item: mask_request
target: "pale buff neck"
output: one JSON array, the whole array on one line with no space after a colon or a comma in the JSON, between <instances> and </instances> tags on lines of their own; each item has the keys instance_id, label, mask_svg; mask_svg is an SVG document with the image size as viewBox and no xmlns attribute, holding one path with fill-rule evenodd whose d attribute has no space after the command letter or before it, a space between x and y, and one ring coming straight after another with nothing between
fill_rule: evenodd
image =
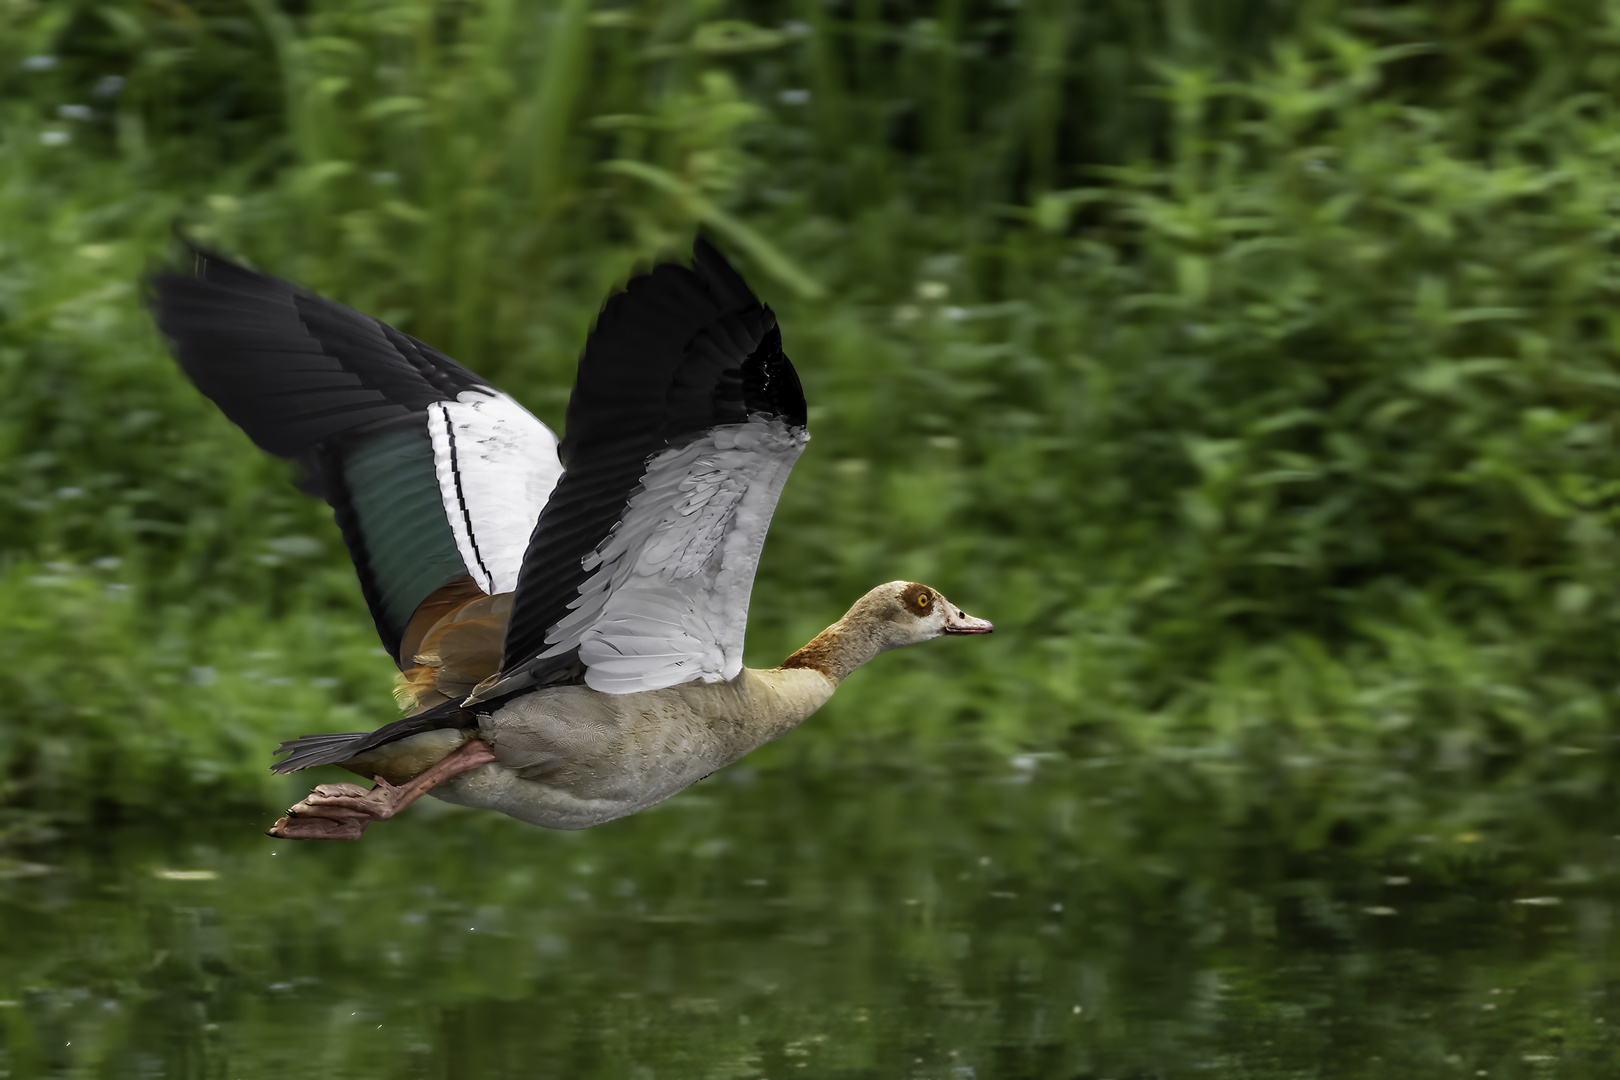
<instances>
[{"instance_id":1,"label":"pale buff neck","mask_svg":"<svg viewBox=\"0 0 1620 1080\"><path fill-rule=\"evenodd\" d=\"M728 742L734 751L729 760L734 760L753 749L786 733L802 723L832 696L836 686L818 671L807 669L777 669L763 670L745 669L740 678L729 684L741 690L746 701L747 720L733 729Z\"/></svg>"}]
</instances>

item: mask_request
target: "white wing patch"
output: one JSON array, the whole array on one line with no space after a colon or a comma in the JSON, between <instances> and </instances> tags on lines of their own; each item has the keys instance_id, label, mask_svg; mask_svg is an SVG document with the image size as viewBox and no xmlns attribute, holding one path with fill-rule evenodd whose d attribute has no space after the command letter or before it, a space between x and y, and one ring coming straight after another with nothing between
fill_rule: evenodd
<instances>
[{"instance_id":1,"label":"white wing patch","mask_svg":"<svg viewBox=\"0 0 1620 1080\"><path fill-rule=\"evenodd\" d=\"M762 546L783 486L809 435L779 420L757 415L745 423L717 426L700 439L652 458L618 525L600 548L585 559L588 576L568 614L548 632L546 658L578 648L589 688L610 693L632 693L690 682L730 680L740 673L749 597Z\"/></svg>"},{"instance_id":2,"label":"white wing patch","mask_svg":"<svg viewBox=\"0 0 1620 1080\"><path fill-rule=\"evenodd\" d=\"M460 555L475 583L489 595L513 591L528 542L540 513L562 473L554 433L509 396L490 389L463 391L455 400L434 403L427 412L441 497Z\"/></svg>"}]
</instances>

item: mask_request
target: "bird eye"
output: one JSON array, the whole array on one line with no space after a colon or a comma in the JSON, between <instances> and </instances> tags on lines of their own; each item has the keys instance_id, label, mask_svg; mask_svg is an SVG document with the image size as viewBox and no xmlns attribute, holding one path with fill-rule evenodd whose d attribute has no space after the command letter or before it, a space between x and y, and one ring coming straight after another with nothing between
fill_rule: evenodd
<instances>
[{"instance_id":1,"label":"bird eye","mask_svg":"<svg viewBox=\"0 0 1620 1080\"><path fill-rule=\"evenodd\" d=\"M931 601L929 595L924 594L917 597L917 606L924 609L928 607Z\"/></svg>"}]
</instances>

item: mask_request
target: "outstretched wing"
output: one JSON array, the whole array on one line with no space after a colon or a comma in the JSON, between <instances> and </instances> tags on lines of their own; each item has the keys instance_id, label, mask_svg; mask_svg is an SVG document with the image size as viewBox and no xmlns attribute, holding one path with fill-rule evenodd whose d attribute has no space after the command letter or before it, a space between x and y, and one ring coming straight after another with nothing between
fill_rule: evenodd
<instances>
[{"instance_id":1,"label":"outstretched wing","mask_svg":"<svg viewBox=\"0 0 1620 1080\"><path fill-rule=\"evenodd\" d=\"M303 464L306 489L331 503L381 638L402 668L413 661L406 630L422 603L447 584L471 585L486 595L514 590L532 527L561 473L554 433L506 395L441 353L369 316L206 252L195 251L192 273L161 273L151 278L152 312L191 380L263 449Z\"/></svg>"},{"instance_id":2,"label":"outstretched wing","mask_svg":"<svg viewBox=\"0 0 1620 1080\"><path fill-rule=\"evenodd\" d=\"M768 525L789 472L807 440L805 400L796 374L783 352L775 318L717 251L699 239L692 269L662 264L607 301L582 356L561 448L567 468L542 513L523 559L500 672L469 699L471 703L578 676L594 689L617 694L734 677L740 672L749 595Z\"/></svg>"}]
</instances>

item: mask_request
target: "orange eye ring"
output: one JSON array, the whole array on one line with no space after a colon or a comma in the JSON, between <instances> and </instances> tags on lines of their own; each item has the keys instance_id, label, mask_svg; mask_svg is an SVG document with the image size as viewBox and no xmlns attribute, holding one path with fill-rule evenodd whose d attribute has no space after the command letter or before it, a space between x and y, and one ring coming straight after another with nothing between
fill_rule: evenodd
<instances>
[{"instance_id":1,"label":"orange eye ring","mask_svg":"<svg viewBox=\"0 0 1620 1080\"><path fill-rule=\"evenodd\" d=\"M917 606L922 609L926 609L931 604L931 598L926 594L918 595L917 602Z\"/></svg>"}]
</instances>

